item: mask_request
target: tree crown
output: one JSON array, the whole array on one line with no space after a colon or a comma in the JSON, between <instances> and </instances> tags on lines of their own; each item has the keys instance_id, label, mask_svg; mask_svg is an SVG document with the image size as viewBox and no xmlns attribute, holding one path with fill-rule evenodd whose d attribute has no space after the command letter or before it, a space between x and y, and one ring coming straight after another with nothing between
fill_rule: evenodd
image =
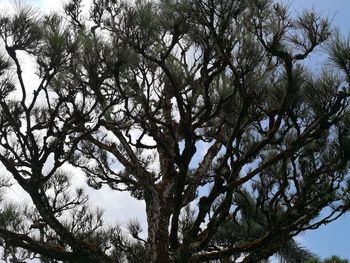
<instances>
[{"instance_id":1,"label":"tree crown","mask_svg":"<svg viewBox=\"0 0 350 263\"><path fill-rule=\"evenodd\" d=\"M125 1L94 0L87 16L82 11L82 0L72 0L64 7L65 14L41 15L27 7L22 7L13 15L2 14L0 18L0 36L3 42L3 52L0 57L0 162L32 200L30 206L24 210L2 201L0 236L5 258L16 259L40 256L41 261L98 262L197 262L235 260L243 257L243 262L258 262L277 252L288 258L284 245L299 252L299 261L313 256L298 246L292 237L302 232L336 220L349 209L348 163L350 156L349 118L350 44L338 34L333 35L329 21L313 11L304 11L297 17L291 15L287 7L269 0L237 1L197 0L136 1L132 3ZM87 203L88 197L81 188L72 192L70 180L76 177L74 167L85 173L89 187L100 189L104 184L117 191L128 191L132 197L145 201L148 227L146 236L136 221L127 225L131 239L126 238L121 227L104 225L102 212L91 210ZM334 66L316 73L303 62L320 45ZM39 81L34 87L25 79L22 60L30 56Z\"/></svg>"}]
</instances>

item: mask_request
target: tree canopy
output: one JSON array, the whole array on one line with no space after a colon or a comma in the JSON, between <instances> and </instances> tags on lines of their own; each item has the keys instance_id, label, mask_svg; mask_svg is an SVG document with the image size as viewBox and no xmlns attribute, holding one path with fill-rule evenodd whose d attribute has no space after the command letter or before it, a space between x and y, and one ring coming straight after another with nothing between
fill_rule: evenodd
<instances>
[{"instance_id":1,"label":"tree canopy","mask_svg":"<svg viewBox=\"0 0 350 263\"><path fill-rule=\"evenodd\" d=\"M312 258L306 261L306 263L346 263L350 262L346 259L342 259L339 257L335 255L332 256L327 258L323 260L320 260L316 258Z\"/></svg>"},{"instance_id":2,"label":"tree canopy","mask_svg":"<svg viewBox=\"0 0 350 263\"><path fill-rule=\"evenodd\" d=\"M314 256L297 246L293 238L300 233L334 221L349 210L349 181L350 135L349 124L350 42L332 28L329 21L312 9L293 14L283 4L270 0L181 0L137 1L93 0L88 13L84 13L81 0L72 0L64 6L64 13L45 14L26 6L19 7L14 14L2 13L0 17L1 52L0 57L0 162L10 177L1 176L1 188L4 192L14 182L27 193L31 200L25 207L7 200L6 192L0 197L0 244L3 248L3 259L17 262L39 257L42 262L182 262L257 262L277 253L292 258L285 249L287 243L304 260ZM105 225L102 211L91 208L87 192L82 189L85 183L98 190L105 184L115 191L127 191L134 198L145 201L148 228L144 232L135 220L126 227ZM317 50L329 59L321 70L314 70L312 62L304 63ZM39 81L34 82L24 76L24 60L30 60ZM71 181L77 177L78 170L84 173L87 182L80 182L80 188L72 189Z\"/></svg>"}]
</instances>

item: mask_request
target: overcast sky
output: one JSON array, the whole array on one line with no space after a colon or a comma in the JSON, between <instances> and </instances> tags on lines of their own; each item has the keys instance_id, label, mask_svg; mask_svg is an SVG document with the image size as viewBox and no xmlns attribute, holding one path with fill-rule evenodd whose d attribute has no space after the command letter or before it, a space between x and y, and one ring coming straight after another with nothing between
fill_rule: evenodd
<instances>
[{"instance_id":1,"label":"overcast sky","mask_svg":"<svg viewBox=\"0 0 350 263\"><path fill-rule=\"evenodd\" d=\"M317 230L307 232L297 238L306 247L323 258L335 254L345 258L350 259L350 215L346 215L337 221L322 227ZM126 194L113 192L109 190L104 191L92 191L92 201L97 204L102 205L107 208L106 215L110 223L117 221L123 223L129 218L140 218L145 228L144 213L144 204L138 201L130 200ZM339 27L342 33L347 36L350 31L350 0L295 0L293 1L285 0L281 2L290 3L292 11L296 13L301 12L302 8L313 8L321 13L322 15L330 17L333 25ZM63 1L57 0L30 0L29 3L42 8L47 11L58 9ZM0 9L5 10L11 1L0 0ZM312 60L310 62L312 66ZM89 2L88 0L83 1Z\"/></svg>"}]
</instances>

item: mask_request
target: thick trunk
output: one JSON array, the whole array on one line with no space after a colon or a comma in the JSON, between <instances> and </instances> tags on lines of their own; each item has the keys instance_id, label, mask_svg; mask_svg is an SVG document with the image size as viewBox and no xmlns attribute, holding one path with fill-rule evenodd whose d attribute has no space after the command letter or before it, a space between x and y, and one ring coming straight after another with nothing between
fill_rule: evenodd
<instances>
[{"instance_id":1,"label":"thick trunk","mask_svg":"<svg viewBox=\"0 0 350 263\"><path fill-rule=\"evenodd\" d=\"M169 255L169 234L168 230L169 226L170 211L168 202L165 202L162 194L155 190L145 195L146 205L146 209L148 225L148 242L149 258L149 262L155 262L159 263L164 262L171 262Z\"/></svg>"}]
</instances>

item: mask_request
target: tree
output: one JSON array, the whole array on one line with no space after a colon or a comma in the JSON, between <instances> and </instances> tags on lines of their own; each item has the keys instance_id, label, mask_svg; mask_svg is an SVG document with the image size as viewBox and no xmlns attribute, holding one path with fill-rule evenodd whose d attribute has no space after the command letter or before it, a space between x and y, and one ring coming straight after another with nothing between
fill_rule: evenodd
<instances>
[{"instance_id":1,"label":"tree","mask_svg":"<svg viewBox=\"0 0 350 263\"><path fill-rule=\"evenodd\" d=\"M326 258L324 261L324 263L346 263L350 262L346 259L341 259L340 257L336 256L332 255L334 256L329 257L331 258Z\"/></svg>"},{"instance_id":2,"label":"tree","mask_svg":"<svg viewBox=\"0 0 350 263\"><path fill-rule=\"evenodd\" d=\"M30 197L32 203L23 208L2 200L0 236L5 258L17 262L38 256L42 262L189 262L230 261L240 258L246 263L265 259L279 251L299 233L333 221L349 210L348 164L350 147L349 120L350 43L333 31L328 21L313 11L303 11L299 16L291 15L286 7L270 0L232 1L220 0L186 0L136 1L94 0L88 16L83 14L81 0L72 0L65 7L65 15L57 14L43 15L27 7L21 7L14 15L2 14L0 20L0 35L3 42L3 52L0 59L0 161L11 177ZM132 196L145 202L148 226L146 240L140 235L141 229L136 221L128 225L129 239L121 226L104 226L102 212L89 207L87 194L81 189L73 191L70 182L77 168L85 173L88 185L97 189L105 185L116 191L128 191ZM303 62L321 43L333 66L316 73ZM30 57L40 82L35 87L23 77L23 59ZM225 229L234 230L235 236L224 233Z\"/></svg>"},{"instance_id":3,"label":"tree","mask_svg":"<svg viewBox=\"0 0 350 263\"><path fill-rule=\"evenodd\" d=\"M265 220L263 214L263 209L257 209L256 200L246 192L240 192L241 197L236 198L236 205L240 207L241 216L239 219L239 223L235 222L236 219L228 216L224 223L219 227L211 242L213 247L224 247L235 242L238 238L241 240L248 240L255 236L259 236L266 231L262 225L262 220ZM275 255L281 263L294 263L305 262L308 260L317 258L314 254L304 248L292 238L283 242L283 246L279 247L275 252ZM268 260L268 256L267 258L264 260Z\"/></svg>"},{"instance_id":4,"label":"tree","mask_svg":"<svg viewBox=\"0 0 350 263\"><path fill-rule=\"evenodd\" d=\"M325 259L322 261L320 261L320 260L316 258L310 259L306 262L308 263L322 263L320 262L327 263L348 263L349 261L345 259L341 259L340 257L334 255L330 257Z\"/></svg>"}]
</instances>

